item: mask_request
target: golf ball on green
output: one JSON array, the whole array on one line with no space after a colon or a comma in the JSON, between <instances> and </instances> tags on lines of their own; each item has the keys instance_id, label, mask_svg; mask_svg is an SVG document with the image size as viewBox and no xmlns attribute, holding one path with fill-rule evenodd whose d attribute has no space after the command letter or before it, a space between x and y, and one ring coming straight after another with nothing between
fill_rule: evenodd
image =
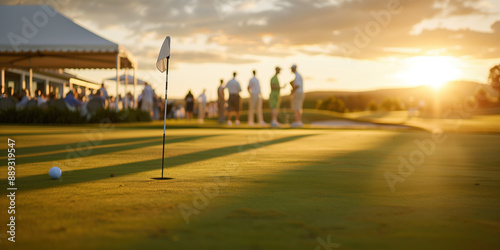
<instances>
[{"instance_id":1,"label":"golf ball on green","mask_svg":"<svg viewBox=\"0 0 500 250\"><path fill-rule=\"evenodd\" d=\"M61 177L62 173L61 169L57 167L52 167L49 171L49 176L53 179L57 179Z\"/></svg>"}]
</instances>

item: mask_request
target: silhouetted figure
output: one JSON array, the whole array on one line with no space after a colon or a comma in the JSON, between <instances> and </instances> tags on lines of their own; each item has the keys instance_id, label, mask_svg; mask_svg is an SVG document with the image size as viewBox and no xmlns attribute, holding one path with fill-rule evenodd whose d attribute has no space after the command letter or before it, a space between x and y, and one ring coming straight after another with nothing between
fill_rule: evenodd
<instances>
[{"instance_id":1,"label":"silhouetted figure","mask_svg":"<svg viewBox=\"0 0 500 250\"><path fill-rule=\"evenodd\" d=\"M218 123L220 124L224 123L225 119L225 99L224 92L223 79L220 80L220 85L218 88Z\"/></svg>"},{"instance_id":2,"label":"silhouetted figure","mask_svg":"<svg viewBox=\"0 0 500 250\"><path fill-rule=\"evenodd\" d=\"M279 127L280 125L277 119L280 106L281 99L280 94L281 87L279 82L278 75L280 73L281 69L280 67L275 67L275 74L271 79L270 84L271 90L269 98L269 103L271 110L271 127Z\"/></svg>"},{"instance_id":3,"label":"silhouetted figure","mask_svg":"<svg viewBox=\"0 0 500 250\"><path fill-rule=\"evenodd\" d=\"M241 87L239 83L235 78L237 74L236 72L233 72L233 78L226 84L225 88L227 88L229 93L228 103L229 105L229 112L227 124L232 126L232 117L235 116L235 124L238 125L240 124L239 118L240 116L240 99L239 92L241 92Z\"/></svg>"},{"instance_id":4,"label":"silhouetted figure","mask_svg":"<svg viewBox=\"0 0 500 250\"><path fill-rule=\"evenodd\" d=\"M206 91L205 88L198 98L198 122L201 124L203 124L206 110L207 98L205 94Z\"/></svg>"},{"instance_id":5,"label":"silhouetted figure","mask_svg":"<svg viewBox=\"0 0 500 250\"><path fill-rule=\"evenodd\" d=\"M185 98L185 105L186 118L188 121L192 119L193 118L194 104L194 97L190 89L188 92L188 93Z\"/></svg>"}]
</instances>

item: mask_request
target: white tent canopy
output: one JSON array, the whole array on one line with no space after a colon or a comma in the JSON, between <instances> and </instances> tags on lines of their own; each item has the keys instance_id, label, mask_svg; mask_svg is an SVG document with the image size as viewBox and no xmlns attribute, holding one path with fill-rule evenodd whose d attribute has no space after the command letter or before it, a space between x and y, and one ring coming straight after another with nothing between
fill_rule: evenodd
<instances>
[{"instance_id":1,"label":"white tent canopy","mask_svg":"<svg viewBox=\"0 0 500 250\"><path fill-rule=\"evenodd\" d=\"M120 84L125 84L132 85L134 80L133 76L127 75L121 75L119 78ZM147 81L137 78L136 81L137 81L137 85L145 85L143 84ZM116 77L109 77L111 78L107 78L104 80L116 81Z\"/></svg>"},{"instance_id":2,"label":"white tent canopy","mask_svg":"<svg viewBox=\"0 0 500 250\"><path fill-rule=\"evenodd\" d=\"M62 68L81 69L116 68L117 74L120 68L129 68L134 69L134 77L137 69L137 62L134 56L123 47L99 36L80 26L47 5L16 5L10 6L2 5L0 9L0 68Z\"/></svg>"}]
</instances>

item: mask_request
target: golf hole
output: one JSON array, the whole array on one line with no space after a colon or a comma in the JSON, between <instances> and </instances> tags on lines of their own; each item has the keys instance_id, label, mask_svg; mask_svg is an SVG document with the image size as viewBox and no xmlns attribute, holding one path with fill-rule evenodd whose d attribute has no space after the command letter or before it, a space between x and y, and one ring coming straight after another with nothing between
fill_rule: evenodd
<instances>
[{"instance_id":1,"label":"golf hole","mask_svg":"<svg viewBox=\"0 0 500 250\"><path fill-rule=\"evenodd\" d=\"M175 178L162 177L158 177L156 178L152 178L150 179L159 180L171 180Z\"/></svg>"}]
</instances>

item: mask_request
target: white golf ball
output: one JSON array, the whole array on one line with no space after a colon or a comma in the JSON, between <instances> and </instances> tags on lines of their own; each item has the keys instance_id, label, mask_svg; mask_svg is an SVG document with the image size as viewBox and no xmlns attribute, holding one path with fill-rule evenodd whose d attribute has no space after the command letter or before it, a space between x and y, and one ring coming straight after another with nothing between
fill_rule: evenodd
<instances>
[{"instance_id":1,"label":"white golf ball","mask_svg":"<svg viewBox=\"0 0 500 250\"><path fill-rule=\"evenodd\" d=\"M57 167L52 167L49 171L49 176L53 179L57 179L61 177L62 173L61 169Z\"/></svg>"}]
</instances>

